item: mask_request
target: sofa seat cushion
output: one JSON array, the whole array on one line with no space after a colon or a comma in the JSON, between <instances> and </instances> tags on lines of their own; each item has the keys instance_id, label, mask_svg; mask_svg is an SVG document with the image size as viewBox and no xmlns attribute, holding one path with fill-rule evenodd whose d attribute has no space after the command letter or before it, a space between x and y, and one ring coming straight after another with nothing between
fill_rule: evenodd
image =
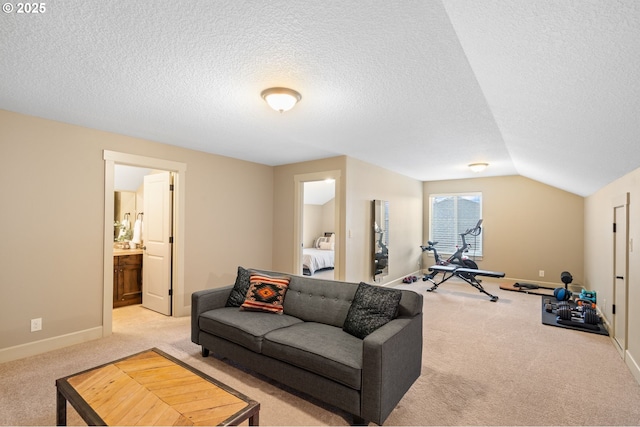
<instances>
[{"instance_id":1,"label":"sofa seat cushion","mask_svg":"<svg viewBox=\"0 0 640 427\"><path fill-rule=\"evenodd\" d=\"M340 328L324 324L312 322L303 322L284 328L275 330L266 334L262 347L263 354L291 364L331 379L359 391L361 387L361 378L363 347L363 341L345 332Z\"/></svg>"},{"instance_id":2,"label":"sofa seat cushion","mask_svg":"<svg viewBox=\"0 0 640 427\"><path fill-rule=\"evenodd\" d=\"M243 311L235 307L225 307L204 312L200 315L199 324L200 329L203 331L238 344L248 349L258 353L262 352L263 337L269 332L290 326L302 322L301 320L291 316L285 315L275 315L272 313L263 312Z\"/></svg>"}]
</instances>

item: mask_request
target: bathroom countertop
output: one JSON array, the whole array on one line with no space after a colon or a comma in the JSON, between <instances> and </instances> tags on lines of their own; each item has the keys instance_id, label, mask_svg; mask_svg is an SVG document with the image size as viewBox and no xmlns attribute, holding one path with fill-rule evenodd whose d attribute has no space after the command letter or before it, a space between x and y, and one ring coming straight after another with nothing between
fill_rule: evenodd
<instances>
[{"instance_id":1,"label":"bathroom countertop","mask_svg":"<svg viewBox=\"0 0 640 427\"><path fill-rule=\"evenodd\" d=\"M139 254L143 254L143 250L141 249L120 249L114 248L113 251L113 255L116 256L135 255Z\"/></svg>"}]
</instances>

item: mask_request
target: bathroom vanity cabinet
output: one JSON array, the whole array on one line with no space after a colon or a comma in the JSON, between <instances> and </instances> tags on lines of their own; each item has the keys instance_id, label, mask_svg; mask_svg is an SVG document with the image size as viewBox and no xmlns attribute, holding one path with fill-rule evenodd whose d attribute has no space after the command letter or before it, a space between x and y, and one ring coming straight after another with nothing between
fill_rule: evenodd
<instances>
[{"instance_id":1,"label":"bathroom vanity cabinet","mask_svg":"<svg viewBox=\"0 0 640 427\"><path fill-rule=\"evenodd\" d=\"M127 255L117 255L113 257L114 261L113 294L113 308L142 303L142 254L129 254Z\"/></svg>"}]
</instances>

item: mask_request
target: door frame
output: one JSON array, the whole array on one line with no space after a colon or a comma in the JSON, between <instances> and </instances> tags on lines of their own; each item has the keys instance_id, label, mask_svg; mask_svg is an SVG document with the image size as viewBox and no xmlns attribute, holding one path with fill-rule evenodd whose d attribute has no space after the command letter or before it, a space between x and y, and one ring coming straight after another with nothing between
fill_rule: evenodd
<instances>
[{"instance_id":1,"label":"door frame","mask_svg":"<svg viewBox=\"0 0 640 427\"><path fill-rule=\"evenodd\" d=\"M624 239L625 246L624 255L624 289L625 297L623 313L625 318L622 321L624 325L624 349L620 346L619 342L616 338L616 326L618 323L617 314L612 314L613 318L611 323L613 331L611 331L610 337L621 356L624 360L628 344L628 303L629 283L628 279L629 267L629 211L630 193L629 192L613 198L612 207L613 223L616 224L616 209L621 207L624 211L625 231L625 235L621 237L619 232L613 233L612 250L613 257L612 272L612 296L613 304L615 304L617 295L616 286L616 240L620 238Z\"/></svg>"},{"instance_id":2,"label":"door frame","mask_svg":"<svg viewBox=\"0 0 640 427\"><path fill-rule=\"evenodd\" d=\"M103 157L105 164L104 197L104 242L103 283L103 337L112 334L113 286L113 219L114 203L113 194L114 190L115 164L163 170L174 172L174 206L173 219L172 272L172 316L178 317L189 315L191 306L185 306L184 289L184 271L185 201L186 175L187 165L184 163L114 151L104 150Z\"/></svg>"},{"instance_id":3,"label":"door frame","mask_svg":"<svg viewBox=\"0 0 640 427\"><path fill-rule=\"evenodd\" d=\"M302 274L302 248L301 244L303 235L304 188L304 182L322 181L333 178L335 187L334 226L336 238L334 260L335 258L334 271L334 280L344 280L344 268L341 255L345 238L342 233L341 222L341 170L330 170L328 171L304 174L299 174L294 176L294 222L293 243L294 247L293 254L293 266L295 274Z\"/></svg>"}]
</instances>

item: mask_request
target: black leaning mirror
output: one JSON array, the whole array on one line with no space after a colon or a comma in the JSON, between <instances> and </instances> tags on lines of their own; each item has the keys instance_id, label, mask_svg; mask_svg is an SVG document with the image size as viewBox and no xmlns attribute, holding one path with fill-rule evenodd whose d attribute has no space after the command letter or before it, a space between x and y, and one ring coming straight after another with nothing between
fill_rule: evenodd
<instances>
[{"instance_id":1,"label":"black leaning mirror","mask_svg":"<svg viewBox=\"0 0 640 427\"><path fill-rule=\"evenodd\" d=\"M373 277L374 281L378 281L388 274L389 264L388 266L389 256L388 248L389 240L389 202L381 200L373 200Z\"/></svg>"}]
</instances>

